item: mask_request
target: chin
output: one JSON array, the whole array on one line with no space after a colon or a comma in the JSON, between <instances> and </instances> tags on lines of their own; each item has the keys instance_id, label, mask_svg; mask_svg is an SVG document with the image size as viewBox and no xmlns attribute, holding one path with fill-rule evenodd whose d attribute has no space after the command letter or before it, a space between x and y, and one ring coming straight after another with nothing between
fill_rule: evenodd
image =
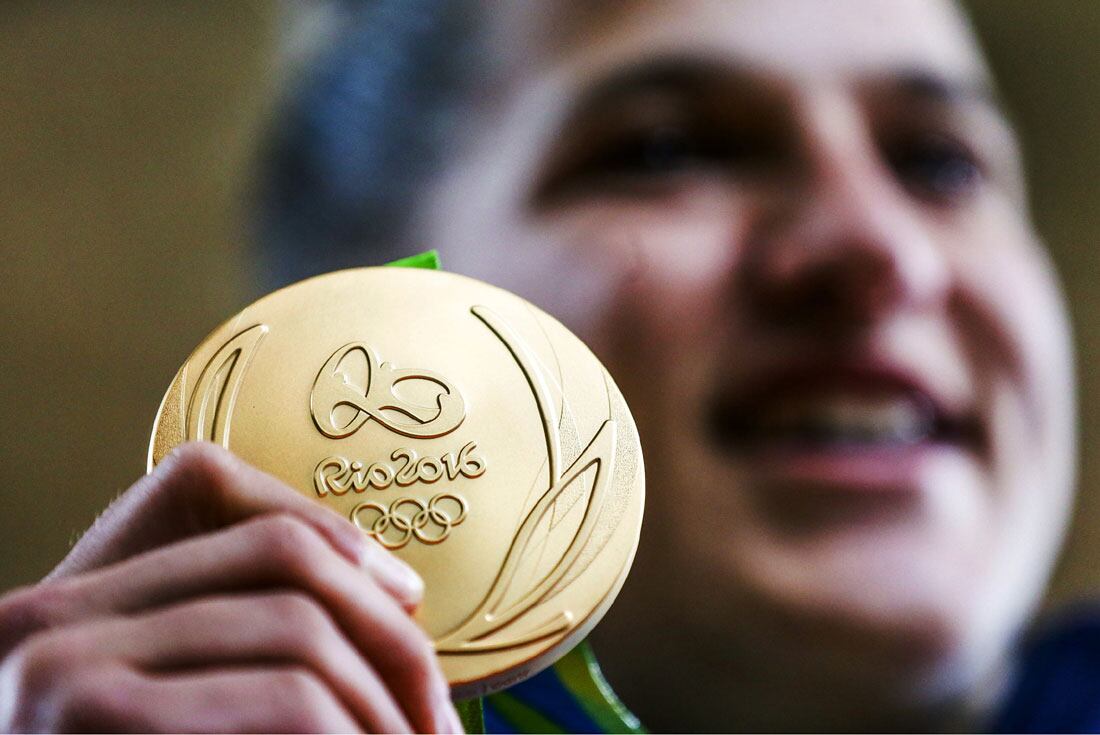
<instances>
[{"instance_id":1,"label":"chin","mask_svg":"<svg viewBox=\"0 0 1100 735\"><path fill-rule=\"evenodd\" d=\"M847 680L853 686L908 696L939 697L979 676L980 631L975 630L973 610L983 602L980 562L973 549L936 546L935 535L918 528L852 528L810 541L805 539L738 550L735 558L747 608L757 614L758 643L764 652L786 649L792 665L806 669L806 674L836 683Z\"/></svg>"}]
</instances>

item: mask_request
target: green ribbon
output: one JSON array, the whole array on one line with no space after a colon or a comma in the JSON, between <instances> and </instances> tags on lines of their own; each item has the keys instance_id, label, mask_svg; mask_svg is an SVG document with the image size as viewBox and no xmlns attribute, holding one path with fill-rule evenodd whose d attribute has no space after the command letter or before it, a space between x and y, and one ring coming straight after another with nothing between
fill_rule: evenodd
<instances>
[{"instance_id":1,"label":"green ribbon","mask_svg":"<svg viewBox=\"0 0 1100 735\"><path fill-rule=\"evenodd\" d=\"M441 270L440 258L437 251L433 249L425 252L396 260L386 264L387 267L405 267L420 268L436 270Z\"/></svg>"}]
</instances>

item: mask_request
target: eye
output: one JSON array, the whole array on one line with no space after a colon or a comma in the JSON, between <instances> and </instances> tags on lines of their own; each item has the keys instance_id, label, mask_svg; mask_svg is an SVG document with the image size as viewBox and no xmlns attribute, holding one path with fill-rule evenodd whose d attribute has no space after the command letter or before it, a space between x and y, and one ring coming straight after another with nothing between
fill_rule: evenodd
<instances>
[{"instance_id":1,"label":"eye","mask_svg":"<svg viewBox=\"0 0 1100 735\"><path fill-rule=\"evenodd\" d=\"M936 133L924 133L894 141L888 148L886 155L889 164L901 181L918 196L940 204L950 204L959 203L975 193L981 185L984 177L983 167L978 159L966 145L949 136Z\"/></svg>"},{"instance_id":2,"label":"eye","mask_svg":"<svg viewBox=\"0 0 1100 735\"><path fill-rule=\"evenodd\" d=\"M662 126L647 130L625 133L617 139L606 142L603 147L596 150L585 166L591 173L600 174L648 176L677 173L703 164L713 156L713 151L708 151L699 137L679 126Z\"/></svg>"},{"instance_id":3,"label":"eye","mask_svg":"<svg viewBox=\"0 0 1100 735\"><path fill-rule=\"evenodd\" d=\"M593 142L564 169L562 177L566 184L608 184L613 186L637 184L644 187L673 181L676 176L698 173L731 176L750 176L772 167L782 155L778 141L769 132L720 126L667 124L643 129L625 130Z\"/></svg>"},{"instance_id":4,"label":"eye","mask_svg":"<svg viewBox=\"0 0 1100 735\"><path fill-rule=\"evenodd\" d=\"M537 197L544 202L556 197L604 193L626 197L661 195L685 175L716 168L716 152L686 126L664 124L607 131L593 136L579 136L551 168L538 190Z\"/></svg>"}]
</instances>

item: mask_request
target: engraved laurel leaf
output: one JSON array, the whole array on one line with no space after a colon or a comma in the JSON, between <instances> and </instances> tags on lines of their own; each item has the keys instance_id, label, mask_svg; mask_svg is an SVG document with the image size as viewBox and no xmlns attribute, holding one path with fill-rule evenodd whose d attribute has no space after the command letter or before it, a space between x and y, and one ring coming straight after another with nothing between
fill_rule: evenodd
<instances>
[{"instance_id":1,"label":"engraved laurel leaf","mask_svg":"<svg viewBox=\"0 0 1100 735\"><path fill-rule=\"evenodd\" d=\"M533 641L564 629L572 621L567 612L557 615L528 631L501 641L479 641L503 628L538 604L562 577L569 571L590 538L611 477L614 471L612 458L615 439L615 425L609 420L604 422L589 444L576 461L539 499L520 525L497 578L484 601L466 622L437 641L437 650L444 652L473 651L509 647ZM535 531L563 492L594 466L596 475L584 509L584 515L565 551L547 573L528 588L519 598L505 606L500 603L525 557L537 547Z\"/></svg>"},{"instance_id":2,"label":"engraved laurel leaf","mask_svg":"<svg viewBox=\"0 0 1100 735\"><path fill-rule=\"evenodd\" d=\"M504 638L492 638L541 602L573 567L590 540L614 474L616 423L610 418L604 421L583 450L566 470L561 470L561 437L553 414L548 383L539 362L503 319L485 307L475 306L471 310L501 341L511 353L527 379L540 414L546 442L549 473L548 486L521 522L495 581L483 601L463 623L434 642L440 653L458 653L501 649L532 642L566 629L572 622L571 612L565 611L518 631L509 630ZM547 516L566 492L584 479L590 471L594 471L591 490L586 494L582 516L561 554L546 573L532 581L516 596L505 597L517 579L517 570L529 563L531 555L540 553L547 534L552 531Z\"/></svg>"},{"instance_id":3,"label":"engraved laurel leaf","mask_svg":"<svg viewBox=\"0 0 1100 735\"><path fill-rule=\"evenodd\" d=\"M232 414L245 372L269 327L258 323L238 333L225 343L206 364L197 382L188 407L187 416L187 439L210 441L228 448L229 436Z\"/></svg>"}]
</instances>

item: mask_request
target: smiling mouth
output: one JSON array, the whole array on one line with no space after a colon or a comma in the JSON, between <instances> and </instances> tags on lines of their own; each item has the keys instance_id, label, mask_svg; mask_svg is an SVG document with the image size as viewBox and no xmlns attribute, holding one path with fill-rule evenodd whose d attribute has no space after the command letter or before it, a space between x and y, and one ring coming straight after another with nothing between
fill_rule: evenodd
<instances>
[{"instance_id":1,"label":"smiling mouth","mask_svg":"<svg viewBox=\"0 0 1100 735\"><path fill-rule=\"evenodd\" d=\"M932 394L910 379L880 371L817 371L813 374L799 373L778 374L747 389L720 395L712 404L708 419L711 438L725 452L742 455L764 452L810 452L841 453L947 445L977 451L983 444L981 424L971 413L947 410Z\"/></svg>"}]
</instances>

